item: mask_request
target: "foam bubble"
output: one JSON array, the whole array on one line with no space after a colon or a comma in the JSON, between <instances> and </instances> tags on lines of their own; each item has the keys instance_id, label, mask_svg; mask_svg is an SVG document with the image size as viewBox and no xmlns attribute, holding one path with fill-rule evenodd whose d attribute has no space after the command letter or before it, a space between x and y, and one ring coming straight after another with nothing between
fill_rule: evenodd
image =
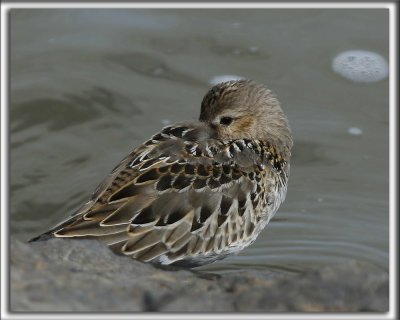
<instances>
[{"instance_id":1,"label":"foam bubble","mask_svg":"<svg viewBox=\"0 0 400 320\"><path fill-rule=\"evenodd\" d=\"M253 46L248 49L251 53L255 53L259 51L259 48L255 46Z\"/></svg>"},{"instance_id":2,"label":"foam bubble","mask_svg":"<svg viewBox=\"0 0 400 320\"><path fill-rule=\"evenodd\" d=\"M374 52L362 50L353 50L347 51L341 53L334 58L332 64L332 69L337 73L346 78L355 82L361 82L368 83L380 81L388 76L389 70L388 64L384 57Z\"/></svg>"},{"instance_id":3,"label":"foam bubble","mask_svg":"<svg viewBox=\"0 0 400 320\"><path fill-rule=\"evenodd\" d=\"M244 79L243 77L235 75L218 75L220 76L215 76L211 79L209 83L212 85L215 85L224 82L232 80L239 80Z\"/></svg>"},{"instance_id":4,"label":"foam bubble","mask_svg":"<svg viewBox=\"0 0 400 320\"><path fill-rule=\"evenodd\" d=\"M348 133L352 135L362 135L363 132L362 129L361 129L357 127L351 127L348 129Z\"/></svg>"}]
</instances>

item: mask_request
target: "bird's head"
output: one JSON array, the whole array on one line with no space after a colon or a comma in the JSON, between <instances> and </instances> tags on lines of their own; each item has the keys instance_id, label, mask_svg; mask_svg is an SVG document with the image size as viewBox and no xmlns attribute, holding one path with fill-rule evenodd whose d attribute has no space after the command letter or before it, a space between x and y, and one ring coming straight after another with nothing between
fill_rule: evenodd
<instances>
[{"instance_id":1,"label":"bird's head","mask_svg":"<svg viewBox=\"0 0 400 320\"><path fill-rule=\"evenodd\" d=\"M223 140L228 139L239 139L262 140L267 141L271 143L282 152L289 152L293 144L291 132L287 118L283 112L277 99L266 87L250 80L236 80L221 83L210 89L203 99L201 106L201 111L199 120L206 123L212 128L215 138Z\"/></svg>"}]
</instances>

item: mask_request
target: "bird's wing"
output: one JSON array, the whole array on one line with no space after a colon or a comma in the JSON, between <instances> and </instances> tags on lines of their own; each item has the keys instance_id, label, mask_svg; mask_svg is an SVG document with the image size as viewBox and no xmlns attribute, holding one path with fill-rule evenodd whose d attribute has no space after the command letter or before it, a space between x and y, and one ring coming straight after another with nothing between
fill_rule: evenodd
<instances>
[{"instance_id":1,"label":"bird's wing","mask_svg":"<svg viewBox=\"0 0 400 320\"><path fill-rule=\"evenodd\" d=\"M268 170L260 170L258 166L253 167L253 175L234 164L229 151L230 145L210 145L210 140L199 141L187 140L185 134L190 135L190 130L185 127L168 127L138 148L120 164L100 186L93 196L91 203L60 228L55 230L54 235L58 237L80 237L95 238L107 244L116 252L127 254L144 261L150 261L164 254L171 262L193 254L220 253L249 240L256 227L260 209L271 201L264 192L263 183L268 183Z\"/></svg>"}]
</instances>

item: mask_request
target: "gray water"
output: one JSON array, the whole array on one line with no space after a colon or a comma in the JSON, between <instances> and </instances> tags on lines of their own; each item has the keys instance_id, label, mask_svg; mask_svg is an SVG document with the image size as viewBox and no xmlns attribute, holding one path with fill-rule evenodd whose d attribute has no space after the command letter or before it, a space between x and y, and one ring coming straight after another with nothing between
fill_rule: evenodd
<instances>
[{"instance_id":1,"label":"gray water","mask_svg":"<svg viewBox=\"0 0 400 320\"><path fill-rule=\"evenodd\" d=\"M277 94L290 121L295 141L287 198L275 217L254 244L239 254L203 268L227 272L237 269L267 268L287 272L297 272L321 264L332 263L350 258L371 263L388 271L389 202L389 124L388 79L372 84L354 83L332 72L331 63L335 55L345 50L356 49L372 50L388 58L388 11L381 9L320 9L194 10L84 9L24 10L10 11L10 230L13 237L23 240L44 231L69 215L87 200L99 182L132 149L168 123L198 118L201 98L210 87L210 81L214 76L230 74L252 79L267 85ZM352 127L361 128L362 135L352 135L347 130Z\"/></svg>"}]
</instances>

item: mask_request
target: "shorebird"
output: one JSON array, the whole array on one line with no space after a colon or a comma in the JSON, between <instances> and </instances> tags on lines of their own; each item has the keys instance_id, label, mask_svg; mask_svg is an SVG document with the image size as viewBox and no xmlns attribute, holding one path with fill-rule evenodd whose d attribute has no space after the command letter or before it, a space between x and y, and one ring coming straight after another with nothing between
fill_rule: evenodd
<instances>
[{"instance_id":1,"label":"shorebird","mask_svg":"<svg viewBox=\"0 0 400 320\"><path fill-rule=\"evenodd\" d=\"M116 253L130 256L136 259L161 265L175 265L187 267L194 267L206 264L240 251L252 243L275 214L286 194L289 173L292 136L288 121L276 97L267 87L250 80L239 80L220 83L209 90L202 101L199 121L177 123L164 128L125 157L96 189L91 198L80 210L47 232L31 240L43 240L54 237L96 239L106 244Z\"/></svg>"}]
</instances>

